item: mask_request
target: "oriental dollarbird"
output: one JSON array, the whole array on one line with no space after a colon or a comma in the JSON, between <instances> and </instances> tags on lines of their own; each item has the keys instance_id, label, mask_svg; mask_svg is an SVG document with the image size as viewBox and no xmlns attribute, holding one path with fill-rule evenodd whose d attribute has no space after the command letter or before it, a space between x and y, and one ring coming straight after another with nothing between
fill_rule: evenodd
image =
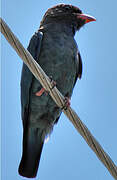
<instances>
[{"instance_id":1,"label":"oriental dollarbird","mask_svg":"<svg viewBox=\"0 0 117 180\"><path fill-rule=\"evenodd\" d=\"M80 54L76 42L74 38L75 33L85 24L92 21L96 21L94 17L82 13L82 12L79 8L71 5L64 4L60 4L48 9L43 18L40 24L39 30L33 35L28 46L28 50L33 57L49 77L51 77L53 81L53 86L56 81L56 86L61 93L66 97L66 107L69 106L69 100L72 94L75 85L78 78L80 79L82 74L82 62ZM41 154L44 142L46 136L52 132L53 126L57 123L62 111L55 103L48 93L45 90L40 83L32 74L28 68L25 64L23 64L21 82L21 106L23 126L23 147L22 158L19 167L19 174L25 177L31 178L36 177L40 159Z\"/></svg>"}]
</instances>

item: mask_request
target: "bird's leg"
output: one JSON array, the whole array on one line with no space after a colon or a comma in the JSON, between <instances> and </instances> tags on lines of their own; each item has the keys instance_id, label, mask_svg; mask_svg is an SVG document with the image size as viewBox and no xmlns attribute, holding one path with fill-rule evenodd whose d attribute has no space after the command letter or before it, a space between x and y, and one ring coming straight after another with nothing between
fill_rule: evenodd
<instances>
[{"instance_id":1,"label":"bird's leg","mask_svg":"<svg viewBox=\"0 0 117 180\"><path fill-rule=\"evenodd\" d=\"M62 109L66 110L70 107L71 101L70 103L70 98L69 97L65 97L64 100L64 107L63 105Z\"/></svg>"},{"instance_id":2,"label":"bird's leg","mask_svg":"<svg viewBox=\"0 0 117 180\"><path fill-rule=\"evenodd\" d=\"M44 89L46 88L40 88L42 89L35 94L36 96L40 96L44 93L47 95L50 93ZM51 91L56 85L56 83L52 78L51 76L50 79L52 86Z\"/></svg>"},{"instance_id":3,"label":"bird's leg","mask_svg":"<svg viewBox=\"0 0 117 180\"><path fill-rule=\"evenodd\" d=\"M44 92L47 96L48 95L48 91L45 90L45 88L41 88L41 90L35 93L37 94L34 95L39 96L41 96Z\"/></svg>"}]
</instances>

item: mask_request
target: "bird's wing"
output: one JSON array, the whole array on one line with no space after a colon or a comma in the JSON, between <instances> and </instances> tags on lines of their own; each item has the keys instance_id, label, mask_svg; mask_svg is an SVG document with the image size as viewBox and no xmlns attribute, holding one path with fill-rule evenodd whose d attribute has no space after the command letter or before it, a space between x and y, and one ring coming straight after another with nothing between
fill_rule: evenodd
<instances>
[{"instance_id":1,"label":"bird's wing","mask_svg":"<svg viewBox=\"0 0 117 180\"><path fill-rule=\"evenodd\" d=\"M82 70L83 68L82 63L82 59L79 51L78 54L78 59L79 59L77 72L78 78L81 79L82 75Z\"/></svg>"},{"instance_id":2,"label":"bird's wing","mask_svg":"<svg viewBox=\"0 0 117 180\"><path fill-rule=\"evenodd\" d=\"M76 58L76 76L74 84L75 85L78 77L80 80L82 76L82 59L80 53L81 52L78 52Z\"/></svg>"},{"instance_id":3,"label":"bird's wing","mask_svg":"<svg viewBox=\"0 0 117 180\"><path fill-rule=\"evenodd\" d=\"M26 65L24 63L23 65L21 79L21 102L22 118L24 124L25 122L25 118L26 120L29 112L29 103L30 91L32 83L33 75ZM28 48L27 48L30 53L37 62L40 53L41 45L43 34L40 32L36 32L32 37L29 44Z\"/></svg>"}]
</instances>

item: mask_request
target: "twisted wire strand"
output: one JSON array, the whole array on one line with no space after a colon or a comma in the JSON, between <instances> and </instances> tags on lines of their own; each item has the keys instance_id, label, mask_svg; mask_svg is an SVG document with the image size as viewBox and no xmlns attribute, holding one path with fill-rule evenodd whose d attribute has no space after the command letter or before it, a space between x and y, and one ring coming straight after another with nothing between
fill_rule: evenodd
<instances>
[{"instance_id":1,"label":"twisted wire strand","mask_svg":"<svg viewBox=\"0 0 117 180\"><path fill-rule=\"evenodd\" d=\"M49 93L57 105L61 108L65 105L64 97L55 86L53 89L52 85L53 86L50 79L49 78L41 68L38 63L34 60L30 53L25 49L17 38L12 32L6 23L0 17L0 23L1 27L0 30L6 39L15 50L17 53L28 67L35 77L39 80L42 85ZM117 167L106 152L105 152L101 146L94 137L85 125L80 119L74 110L70 107L65 110L63 108L62 110L64 113L69 119L80 134L85 140L90 147L95 153L100 160L105 166L113 177L113 178L117 180Z\"/></svg>"}]
</instances>

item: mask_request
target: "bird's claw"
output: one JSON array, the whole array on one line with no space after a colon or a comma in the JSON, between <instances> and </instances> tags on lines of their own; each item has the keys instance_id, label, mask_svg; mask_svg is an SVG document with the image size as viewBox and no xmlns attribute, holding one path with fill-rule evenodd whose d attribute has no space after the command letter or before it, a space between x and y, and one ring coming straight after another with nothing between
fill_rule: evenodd
<instances>
[{"instance_id":1,"label":"bird's claw","mask_svg":"<svg viewBox=\"0 0 117 180\"><path fill-rule=\"evenodd\" d=\"M70 104L70 98L69 97L65 97L64 100L64 107L63 105L62 109L67 110L70 106L71 102Z\"/></svg>"},{"instance_id":2,"label":"bird's claw","mask_svg":"<svg viewBox=\"0 0 117 180\"><path fill-rule=\"evenodd\" d=\"M44 89L46 88L41 88L41 90L35 93L37 94L34 95L39 96L41 96L44 92L46 95L46 96L50 93L46 90ZM51 89L51 90L56 86L56 82L51 78L53 77L50 77L50 81L52 86Z\"/></svg>"}]
</instances>

